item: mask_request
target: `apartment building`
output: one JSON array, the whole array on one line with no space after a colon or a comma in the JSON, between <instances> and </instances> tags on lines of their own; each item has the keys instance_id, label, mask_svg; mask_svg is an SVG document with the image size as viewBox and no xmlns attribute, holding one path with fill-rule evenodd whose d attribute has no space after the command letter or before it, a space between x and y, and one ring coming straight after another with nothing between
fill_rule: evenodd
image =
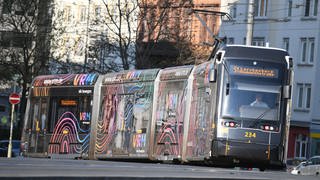
<instances>
[{"instance_id":1,"label":"apartment building","mask_svg":"<svg viewBox=\"0 0 320 180\"><path fill-rule=\"evenodd\" d=\"M289 163L295 160L302 160L314 155L320 155L320 97L319 92L320 84L317 78L320 74L320 40L320 15L319 17L320 8L318 0L281 0L277 1L259 0L254 0L254 11L253 32L252 45L259 46L269 46L286 49L294 59L294 76L292 100L292 115L290 124L290 128L288 148L288 161ZM221 2L221 10L230 13L233 19L223 21L220 30L220 36L226 36L229 44L246 44L248 8L248 0L227 0Z\"/></svg>"},{"instance_id":2,"label":"apartment building","mask_svg":"<svg viewBox=\"0 0 320 180\"><path fill-rule=\"evenodd\" d=\"M54 13L53 18L53 23L56 28L52 31L53 36L53 40L51 46L51 50L54 58L63 60L67 62L84 63L88 63L88 59L91 59L88 55L89 46L92 41L100 36L106 36L106 29L103 25L95 23L98 18L102 18L102 10L104 9L104 5L103 1L95 0L54 0L53 5L54 9L53 10Z\"/></svg>"}]
</instances>

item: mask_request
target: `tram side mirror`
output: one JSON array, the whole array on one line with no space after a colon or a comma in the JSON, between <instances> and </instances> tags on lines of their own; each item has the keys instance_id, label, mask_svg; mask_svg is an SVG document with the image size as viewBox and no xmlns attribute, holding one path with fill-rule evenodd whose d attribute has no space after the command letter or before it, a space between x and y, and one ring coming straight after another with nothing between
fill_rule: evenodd
<instances>
[{"instance_id":1,"label":"tram side mirror","mask_svg":"<svg viewBox=\"0 0 320 180\"><path fill-rule=\"evenodd\" d=\"M216 76L217 72L216 74L216 69L211 69L209 72L209 82L216 82Z\"/></svg>"},{"instance_id":2,"label":"tram side mirror","mask_svg":"<svg viewBox=\"0 0 320 180\"><path fill-rule=\"evenodd\" d=\"M283 97L287 99L290 99L291 97L291 90L292 86L290 85L285 85L283 88Z\"/></svg>"}]
</instances>

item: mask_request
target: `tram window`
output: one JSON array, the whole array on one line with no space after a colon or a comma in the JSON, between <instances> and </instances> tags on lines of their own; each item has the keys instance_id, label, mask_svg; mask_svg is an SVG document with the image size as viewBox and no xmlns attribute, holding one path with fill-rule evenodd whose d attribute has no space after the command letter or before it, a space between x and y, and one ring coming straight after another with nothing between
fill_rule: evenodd
<instances>
[{"instance_id":1,"label":"tram window","mask_svg":"<svg viewBox=\"0 0 320 180\"><path fill-rule=\"evenodd\" d=\"M50 110L51 108L51 113L49 114L51 114L50 118L49 127L49 132L53 132L55 126L55 122L57 118L57 113L56 115L57 107L57 99L53 99L52 102L51 106Z\"/></svg>"},{"instance_id":2,"label":"tram window","mask_svg":"<svg viewBox=\"0 0 320 180\"><path fill-rule=\"evenodd\" d=\"M177 116L178 106L181 106L180 102L183 97L182 95L185 88L186 83L183 81L175 81L171 82L167 82L161 83L160 87L161 86L163 86L161 94L161 97L159 98L157 110L157 130L160 130L161 127L166 124L166 125L170 125L171 127L175 127L180 122L175 122L179 119L175 116Z\"/></svg>"},{"instance_id":3,"label":"tram window","mask_svg":"<svg viewBox=\"0 0 320 180\"><path fill-rule=\"evenodd\" d=\"M46 99L42 99L41 102L41 115L40 119L41 119L40 123L40 127L42 131L47 128L47 109L48 111L47 105L47 101Z\"/></svg>"},{"instance_id":4,"label":"tram window","mask_svg":"<svg viewBox=\"0 0 320 180\"><path fill-rule=\"evenodd\" d=\"M146 133L147 125L148 127L148 120L152 119L151 118L151 112L150 114L151 108L151 100L152 98L150 93L145 93L141 94L136 94L135 98L135 102L133 107L134 125L135 131L141 133Z\"/></svg>"},{"instance_id":5,"label":"tram window","mask_svg":"<svg viewBox=\"0 0 320 180\"><path fill-rule=\"evenodd\" d=\"M78 112L79 116L80 125L82 129L88 129L91 122L91 114L92 116L91 109L92 109L91 104L91 97L87 97L87 96L85 97L81 97L79 100L79 114Z\"/></svg>"},{"instance_id":6,"label":"tram window","mask_svg":"<svg viewBox=\"0 0 320 180\"><path fill-rule=\"evenodd\" d=\"M34 130L38 130L38 124L39 120L38 122L39 110L39 102L37 103L35 103L33 107L32 120L32 129Z\"/></svg>"}]
</instances>

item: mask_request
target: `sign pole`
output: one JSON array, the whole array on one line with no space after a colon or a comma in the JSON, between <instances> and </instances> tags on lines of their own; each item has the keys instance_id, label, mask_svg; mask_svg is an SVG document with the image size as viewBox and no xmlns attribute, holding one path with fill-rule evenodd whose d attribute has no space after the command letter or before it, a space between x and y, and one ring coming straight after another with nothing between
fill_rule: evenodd
<instances>
[{"instance_id":1,"label":"sign pole","mask_svg":"<svg viewBox=\"0 0 320 180\"><path fill-rule=\"evenodd\" d=\"M11 109L11 116L10 131L10 135L9 140L8 151L7 158L11 158L12 154L12 143L13 129L14 113L15 104L12 104Z\"/></svg>"},{"instance_id":2,"label":"sign pole","mask_svg":"<svg viewBox=\"0 0 320 180\"><path fill-rule=\"evenodd\" d=\"M14 113L15 108L15 104L18 104L20 101L20 95L16 93L11 93L9 97L9 102L12 104L11 109L11 117L10 130L10 134L8 148L7 157L10 158L11 158L12 154L12 143L13 129Z\"/></svg>"}]
</instances>

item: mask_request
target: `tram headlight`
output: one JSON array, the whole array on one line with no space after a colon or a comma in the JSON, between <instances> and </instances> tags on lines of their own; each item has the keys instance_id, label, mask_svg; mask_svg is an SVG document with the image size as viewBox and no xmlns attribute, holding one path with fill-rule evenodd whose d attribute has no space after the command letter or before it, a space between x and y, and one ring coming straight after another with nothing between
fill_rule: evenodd
<instances>
[{"instance_id":1,"label":"tram headlight","mask_svg":"<svg viewBox=\"0 0 320 180\"><path fill-rule=\"evenodd\" d=\"M268 125L267 125L260 126L261 129L267 131L278 131L278 128L275 126Z\"/></svg>"},{"instance_id":2,"label":"tram headlight","mask_svg":"<svg viewBox=\"0 0 320 180\"><path fill-rule=\"evenodd\" d=\"M225 121L227 122L223 122L222 125L226 127L237 127L237 123L232 121Z\"/></svg>"}]
</instances>

